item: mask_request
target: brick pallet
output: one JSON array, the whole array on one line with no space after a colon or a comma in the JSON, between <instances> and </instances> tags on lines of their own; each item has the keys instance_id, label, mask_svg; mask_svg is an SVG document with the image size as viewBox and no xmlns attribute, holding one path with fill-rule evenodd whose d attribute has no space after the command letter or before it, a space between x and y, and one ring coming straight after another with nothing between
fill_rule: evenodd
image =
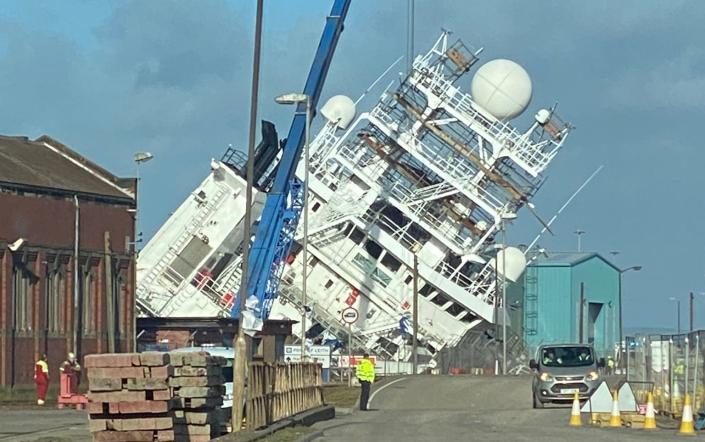
<instances>
[{"instance_id":1,"label":"brick pallet","mask_svg":"<svg viewBox=\"0 0 705 442\"><path fill-rule=\"evenodd\" d=\"M85 361L89 383L88 403L89 427L94 441L147 441L171 441L175 439L171 394L168 383L172 370L167 353L147 352L139 354L107 354L86 356Z\"/></svg>"},{"instance_id":2,"label":"brick pallet","mask_svg":"<svg viewBox=\"0 0 705 442\"><path fill-rule=\"evenodd\" d=\"M90 355L85 358L89 384L89 427L95 441L148 441L186 441L193 442L206 441L221 434L224 422L219 413L225 391L222 369L226 359L211 356L206 353L174 353L147 352L138 354L114 354Z\"/></svg>"},{"instance_id":3,"label":"brick pallet","mask_svg":"<svg viewBox=\"0 0 705 442\"><path fill-rule=\"evenodd\" d=\"M227 422L221 414L222 397L225 393L224 380L222 367L226 362L225 358L211 356L205 353L171 353L171 364L173 368L173 376L168 380L174 397L173 403L174 409L174 433L177 440L186 440L193 442L208 441L212 438L219 436Z\"/></svg>"}]
</instances>

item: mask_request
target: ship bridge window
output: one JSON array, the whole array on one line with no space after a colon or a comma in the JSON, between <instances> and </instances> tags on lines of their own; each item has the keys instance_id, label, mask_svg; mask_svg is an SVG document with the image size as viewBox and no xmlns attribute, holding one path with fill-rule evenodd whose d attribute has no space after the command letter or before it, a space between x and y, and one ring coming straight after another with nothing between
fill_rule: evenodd
<instances>
[{"instance_id":1,"label":"ship bridge window","mask_svg":"<svg viewBox=\"0 0 705 442\"><path fill-rule=\"evenodd\" d=\"M375 268L371 274L371 278L383 286L386 287L391 283L391 277L390 277L384 272L380 269L379 268Z\"/></svg>"},{"instance_id":2,"label":"ship bridge window","mask_svg":"<svg viewBox=\"0 0 705 442\"><path fill-rule=\"evenodd\" d=\"M445 305L449 300L447 297L439 293L438 295L431 299L431 300L433 303L438 305L441 306Z\"/></svg>"},{"instance_id":3,"label":"ship bridge window","mask_svg":"<svg viewBox=\"0 0 705 442\"><path fill-rule=\"evenodd\" d=\"M365 233L358 228L355 228L352 232L350 236L350 240L357 244L359 244L363 241L365 237Z\"/></svg>"},{"instance_id":4,"label":"ship bridge window","mask_svg":"<svg viewBox=\"0 0 705 442\"><path fill-rule=\"evenodd\" d=\"M373 240L369 240L365 243L364 247L368 254L374 258L377 259L379 258L383 250L381 246L374 241Z\"/></svg>"},{"instance_id":5,"label":"ship bridge window","mask_svg":"<svg viewBox=\"0 0 705 442\"><path fill-rule=\"evenodd\" d=\"M401 266L401 263L390 254L389 253L385 253L385 254L382 258L381 263L386 267L393 272L397 272Z\"/></svg>"},{"instance_id":6,"label":"ship bridge window","mask_svg":"<svg viewBox=\"0 0 705 442\"><path fill-rule=\"evenodd\" d=\"M429 284L425 284L418 290L419 294L425 297L429 297L430 294L434 291L434 287L433 286Z\"/></svg>"}]
</instances>

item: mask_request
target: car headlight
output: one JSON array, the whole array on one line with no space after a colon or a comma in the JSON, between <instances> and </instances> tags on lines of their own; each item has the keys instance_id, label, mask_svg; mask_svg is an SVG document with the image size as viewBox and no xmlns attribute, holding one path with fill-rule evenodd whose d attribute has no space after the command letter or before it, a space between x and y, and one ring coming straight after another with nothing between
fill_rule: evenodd
<instances>
[{"instance_id":1,"label":"car headlight","mask_svg":"<svg viewBox=\"0 0 705 442\"><path fill-rule=\"evenodd\" d=\"M598 379L599 379L599 373L595 371L591 371L586 377L586 380L589 381L594 381Z\"/></svg>"},{"instance_id":2,"label":"car headlight","mask_svg":"<svg viewBox=\"0 0 705 442\"><path fill-rule=\"evenodd\" d=\"M542 372L540 376L540 380L545 382L552 381L553 379L552 375L546 372Z\"/></svg>"}]
</instances>

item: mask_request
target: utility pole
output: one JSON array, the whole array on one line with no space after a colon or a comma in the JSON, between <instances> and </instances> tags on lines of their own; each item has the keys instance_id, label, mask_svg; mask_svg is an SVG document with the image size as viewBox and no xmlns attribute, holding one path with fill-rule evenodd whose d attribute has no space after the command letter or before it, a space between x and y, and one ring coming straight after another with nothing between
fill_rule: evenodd
<instances>
[{"instance_id":1,"label":"utility pole","mask_svg":"<svg viewBox=\"0 0 705 442\"><path fill-rule=\"evenodd\" d=\"M413 340L412 344L413 358L413 375L418 373L418 327L418 257L416 253L414 253L413 264Z\"/></svg>"},{"instance_id":2,"label":"utility pole","mask_svg":"<svg viewBox=\"0 0 705 442\"><path fill-rule=\"evenodd\" d=\"M251 93L247 169L246 201L243 234L242 275L239 296L239 305L238 332L234 344L234 372L232 418L232 432L239 432L243 418L243 408L245 401L245 383L247 375L247 365L249 358L243 324L243 316L246 306L247 291L249 280L249 258L251 234L252 209L254 170L255 143L257 116L261 43L263 4L263 0L257 0L256 20L254 46L252 85Z\"/></svg>"}]
</instances>

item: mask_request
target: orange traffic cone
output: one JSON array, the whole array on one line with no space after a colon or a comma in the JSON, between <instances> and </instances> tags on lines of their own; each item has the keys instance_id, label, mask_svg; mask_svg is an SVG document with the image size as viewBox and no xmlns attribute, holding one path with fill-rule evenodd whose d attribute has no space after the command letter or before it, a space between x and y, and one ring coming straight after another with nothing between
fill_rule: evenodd
<instances>
[{"instance_id":1,"label":"orange traffic cone","mask_svg":"<svg viewBox=\"0 0 705 442\"><path fill-rule=\"evenodd\" d=\"M682 415L682 419L678 435L696 435L693 423L693 415L691 398L689 394L686 394L685 397L683 410Z\"/></svg>"},{"instance_id":2,"label":"orange traffic cone","mask_svg":"<svg viewBox=\"0 0 705 442\"><path fill-rule=\"evenodd\" d=\"M653 394L649 391L647 398L647 404L644 422L644 429L656 429L655 413L653 399Z\"/></svg>"},{"instance_id":3,"label":"orange traffic cone","mask_svg":"<svg viewBox=\"0 0 705 442\"><path fill-rule=\"evenodd\" d=\"M609 425L611 427L621 427L622 425L619 405L618 398L618 392L616 389L613 394L613 402L611 415Z\"/></svg>"},{"instance_id":4,"label":"orange traffic cone","mask_svg":"<svg viewBox=\"0 0 705 442\"><path fill-rule=\"evenodd\" d=\"M572 406L571 415L569 423L570 426L580 426L582 425L579 396L578 392L575 392L574 398Z\"/></svg>"}]
</instances>

